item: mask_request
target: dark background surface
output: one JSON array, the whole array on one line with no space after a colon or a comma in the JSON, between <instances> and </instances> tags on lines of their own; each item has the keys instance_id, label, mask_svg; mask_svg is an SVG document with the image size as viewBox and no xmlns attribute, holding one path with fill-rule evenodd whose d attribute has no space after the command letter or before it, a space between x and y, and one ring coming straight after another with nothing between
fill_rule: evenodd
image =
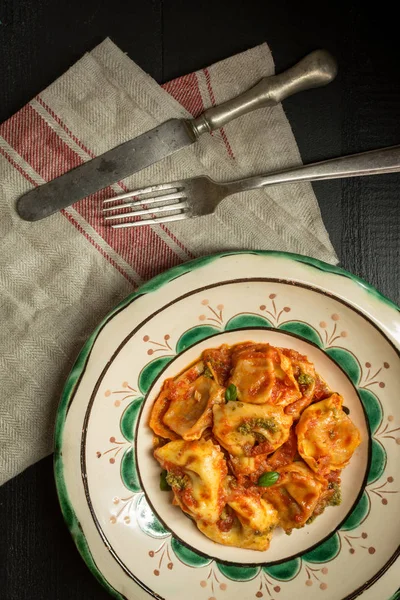
<instances>
[{"instance_id":1,"label":"dark background surface","mask_svg":"<svg viewBox=\"0 0 400 600\"><path fill-rule=\"evenodd\" d=\"M305 93L285 101L284 107L294 131L304 162L400 143L400 90L398 25L387 2L368 7L366 2L327 3L259 0L208 0L193 2L189 0L0 0L0 121L5 120L107 36L160 83L200 68L265 41L270 45L278 71L285 69L311 50L324 46L338 58L339 77L326 88ZM92 576L81 559L64 524L58 507L52 472L52 460L50 456L0 488L0 600L44 599L105 599L109 597ZM343 267L364 278L397 303L400 298L400 239L399 174L319 183L315 188L326 225Z\"/></svg>"}]
</instances>

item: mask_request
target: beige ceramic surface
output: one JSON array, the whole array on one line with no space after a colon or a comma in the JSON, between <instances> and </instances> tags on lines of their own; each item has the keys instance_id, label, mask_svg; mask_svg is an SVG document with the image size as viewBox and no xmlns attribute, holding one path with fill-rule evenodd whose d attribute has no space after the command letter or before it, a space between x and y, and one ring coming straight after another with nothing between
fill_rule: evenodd
<instances>
[{"instance_id":1,"label":"beige ceramic surface","mask_svg":"<svg viewBox=\"0 0 400 600\"><path fill-rule=\"evenodd\" d=\"M271 600L291 600L304 593L308 599L343 600L358 597L388 600L396 590L396 559L398 554L400 498L398 457L400 448L399 369L400 321L397 308L371 288L337 268L302 257L277 253L241 253L215 256L182 265L153 280L115 309L87 342L66 385L57 420L55 460L56 477L62 510L80 551L91 569L116 598L138 599L154 596L172 600L186 600L189 588L192 600L222 600L264 598ZM159 490L159 469L151 454L151 433L147 425L149 411L165 377L175 375L205 348L245 340L264 341L279 346L295 348L309 357L332 388L344 395L351 417L362 433L362 442L343 474L343 505L329 508L312 525L293 532L290 537L278 531L266 553L221 546L205 538L185 515L170 503L170 494Z\"/></svg>"}]
</instances>

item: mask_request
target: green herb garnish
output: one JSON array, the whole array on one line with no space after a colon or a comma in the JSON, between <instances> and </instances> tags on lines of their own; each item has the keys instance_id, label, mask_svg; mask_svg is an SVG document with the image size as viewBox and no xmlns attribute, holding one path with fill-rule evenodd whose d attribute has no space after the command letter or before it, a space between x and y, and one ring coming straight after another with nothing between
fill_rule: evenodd
<instances>
[{"instance_id":1,"label":"green herb garnish","mask_svg":"<svg viewBox=\"0 0 400 600\"><path fill-rule=\"evenodd\" d=\"M249 421L247 421L238 426L237 431L242 435L246 435L252 433L252 429L251 422Z\"/></svg>"},{"instance_id":2,"label":"green herb garnish","mask_svg":"<svg viewBox=\"0 0 400 600\"><path fill-rule=\"evenodd\" d=\"M266 472L261 475L258 480L257 485L261 487L269 487L276 483L279 478L279 473L274 471L270 471L272 472Z\"/></svg>"},{"instance_id":3,"label":"green herb garnish","mask_svg":"<svg viewBox=\"0 0 400 600\"><path fill-rule=\"evenodd\" d=\"M166 480L168 484L171 488L174 487L180 490L183 490L186 486L186 480L184 476L179 475L169 472L168 472L166 476Z\"/></svg>"},{"instance_id":4,"label":"green herb garnish","mask_svg":"<svg viewBox=\"0 0 400 600\"><path fill-rule=\"evenodd\" d=\"M328 503L328 505L333 506L337 506L341 504L342 499L341 494L341 490L339 484L335 482L330 482L328 486L328 489L332 489L335 491L334 492Z\"/></svg>"},{"instance_id":5,"label":"green herb garnish","mask_svg":"<svg viewBox=\"0 0 400 600\"><path fill-rule=\"evenodd\" d=\"M314 382L314 378L311 376L305 373L301 373L298 378L298 383L301 385L310 385Z\"/></svg>"},{"instance_id":6,"label":"green herb garnish","mask_svg":"<svg viewBox=\"0 0 400 600\"><path fill-rule=\"evenodd\" d=\"M203 375L208 378L213 379L213 374L211 370L207 365L204 370Z\"/></svg>"},{"instance_id":7,"label":"green herb garnish","mask_svg":"<svg viewBox=\"0 0 400 600\"><path fill-rule=\"evenodd\" d=\"M274 418L258 418L254 419L254 427L255 427L268 430L273 433L277 432L278 429L277 424Z\"/></svg>"},{"instance_id":8,"label":"green herb garnish","mask_svg":"<svg viewBox=\"0 0 400 600\"><path fill-rule=\"evenodd\" d=\"M340 505L342 500L341 493L340 485L335 482L330 482L327 489L334 490L334 492L330 499L326 500L323 506L319 507L317 514L313 513L306 522L306 524L310 524L321 514L322 514L327 506L336 506Z\"/></svg>"},{"instance_id":9,"label":"green herb garnish","mask_svg":"<svg viewBox=\"0 0 400 600\"><path fill-rule=\"evenodd\" d=\"M237 400L237 390L236 386L232 383L226 388L225 395L226 402L227 401L233 401Z\"/></svg>"},{"instance_id":10,"label":"green herb garnish","mask_svg":"<svg viewBox=\"0 0 400 600\"><path fill-rule=\"evenodd\" d=\"M306 524L308 525L314 522L314 521L317 517L318 515L313 514L307 519Z\"/></svg>"},{"instance_id":11,"label":"green herb garnish","mask_svg":"<svg viewBox=\"0 0 400 600\"><path fill-rule=\"evenodd\" d=\"M275 419L271 418L252 418L242 423L236 430L243 435L250 434L255 434L254 429L264 429L272 433L277 433L278 429Z\"/></svg>"},{"instance_id":12,"label":"green herb garnish","mask_svg":"<svg viewBox=\"0 0 400 600\"><path fill-rule=\"evenodd\" d=\"M160 490L163 491L170 491L171 489L171 487L168 482L167 479L168 472L165 470L163 470L160 474Z\"/></svg>"}]
</instances>

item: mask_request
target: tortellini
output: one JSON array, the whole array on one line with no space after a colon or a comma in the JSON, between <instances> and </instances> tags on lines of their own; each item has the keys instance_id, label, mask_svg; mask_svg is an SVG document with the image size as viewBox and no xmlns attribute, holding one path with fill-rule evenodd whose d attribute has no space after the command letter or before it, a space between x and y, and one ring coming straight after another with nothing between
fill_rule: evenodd
<instances>
[{"instance_id":1,"label":"tortellini","mask_svg":"<svg viewBox=\"0 0 400 600\"><path fill-rule=\"evenodd\" d=\"M279 477L278 482L264 490L263 498L272 504L279 514L279 524L286 531L290 531L294 528L302 527L312 515L321 495L328 486L328 482L314 473L301 461L295 461L277 470Z\"/></svg>"},{"instance_id":2,"label":"tortellini","mask_svg":"<svg viewBox=\"0 0 400 600\"><path fill-rule=\"evenodd\" d=\"M273 532L279 521L279 516L274 507L259 496L246 490L235 490L228 499L226 507L219 521L214 525L200 520L197 524L199 529L214 541L222 544L263 551L268 549Z\"/></svg>"},{"instance_id":3,"label":"tortellini","mask_svg":"<svg viewBox=\"0 0 400 600\"><path fill-rule=\"evenodd\" d=\"M285 406L299 399L301 395L298 384L294 377L293 370L290 360L278 349L265 344L240 345L232 352L232 372L229 382L236 386L239 400L247 403L258 404L269 404Z\"/></svg>"},{"instance_id":4,"label":"tortellini","mask_svg":"<svg viewBox=\"0 0 400 600\"><path fill-rule=\"evenodd\" d=\"M178 503L184 511L193 517L214 523L218 520L224 505L224 480L227 474L227 468L224 456L218 447L210 440L206 441L202 440L194 441L177 440L169 443L155 450L155 457L163 468L167 470L170 475L171 486Z\"/></svg>"},{"instance_id":5,"label":"tortellini","mask_svg":"<svg viewBox=\"0 0 400 600\"><path fill-rule=\"evenodd\" d=\"M296 427L296 431L298 438L298 449L301 456L311 469L317 473L326 474L332 471L343 469L348 463L355 450L361 442L360 434L348 415L342 409L343 399L340 395L335 393L325 400L313 404L304 410Z\"/></svg>"},{"instance_id":6,"label":"tortellini","mask_svg":"<svg viewBox=\"0 0 400 600\"><path fill-rule=\"evenodd\" d=\"M313 397L316 389L317 380L314 365L304 356L293 350L282 349L282 353L291 361L293 372L301 393L301 397L286 407L285 412L293 417L293 418L298 419L302 411L313 401Z\"/></svg>"},{"instance_id":7,"label":"tortellini","mask_svg":"<svg viewBox=\"0 0 400 600\"><path fill-rule=\"evenodd\" d=\"M213 406L213 415L214 419L213 430L214 435L221 445L233 456L253 456L259 454L270 454L284 443L288 438L293 419L286 415L281 407L266 404L262 405L247 404L242 402L230 401L230 402Z\"/></svg>"},{"instance_id":8,"label":"tortellini","mask_svg":"<svg viewBox=\"0 0 400 600\"><path fill-rule=\"evenodd\" d=\"M202 374L204 370L204 363L200 361L182 375L175 380L166 380L163 390L159 396L154 406L150 425L157 434L168 439L177 439L181 437L186 440L192 440L199 439L206 428L212 426L212 405L223 402L225 390L213 379Z\"/></svg>"}]
</instances>

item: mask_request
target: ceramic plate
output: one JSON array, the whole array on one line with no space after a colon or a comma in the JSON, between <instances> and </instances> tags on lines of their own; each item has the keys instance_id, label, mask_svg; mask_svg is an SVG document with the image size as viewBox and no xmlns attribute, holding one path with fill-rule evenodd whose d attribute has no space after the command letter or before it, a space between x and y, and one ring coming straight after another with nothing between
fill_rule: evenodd
<instances>
[{"instance_id":1,"label":"ceramic plate","mask_svg":"<svg viewBox=\"0 0 400 600\"><path fill-rule=\"evenodd\" d=\"M116 599L164 598L174 600L252 600L290 600L302 596L310 600L349 600L362 594L363 600L389 600L398 586L400 523L400 489L399 464L400 434L399 369L400 321L398 308L364 282L338 268L305 257L279 253L251 252L223 254L200 259L174 268L149 282L114 309L87 341L66 384L59 409L56 428L55 469L59 498L64 516L80 552L94 574ZM267 552L221 546L203 536L181 510L171 505L169 493L159 491L159 466L151 456L152 434L147 425L150 409L164 379L180 372L206 348L247 340L260 341L295 349L307 355L330 386L343 395L352 419L362 433L362 442L342 476L342 506L328 509L311 525L295 531L289 536L277 531Z\"/></svg>"}]
</instances>

